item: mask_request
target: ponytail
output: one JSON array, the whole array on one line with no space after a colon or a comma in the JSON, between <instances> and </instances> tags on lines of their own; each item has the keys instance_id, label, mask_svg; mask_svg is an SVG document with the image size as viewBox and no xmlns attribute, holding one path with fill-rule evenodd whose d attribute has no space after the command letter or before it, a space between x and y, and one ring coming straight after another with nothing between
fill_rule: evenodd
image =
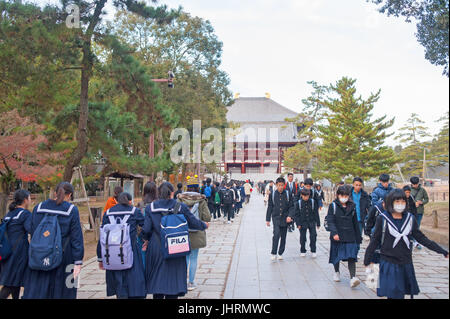
<instances>
[{"instance_id":1,"label":"ponytail","mask_svg":"<svg viewBox=\"0 0 450 319\"><path fill-rule=\"evenodd\" d=\"M56 188L56 204L59 205L64 201L65 195L71 194L75 193L74 192L73 186L70 183L66 182L62 182L58 184Z\"/></svg>"},{"instance_id":2,"label":"ponytail","mask_svg":"<svg viewBox=\"0 0 450 319\"><path fill-rule=\"evenodd\" d=\"M144 187L144 191L143 202L146 204L152 203L157 197L158 190L155 182L150 181L149 183L148 181Z\"/></svg>"},{"instance_id":3,"label":"ponytail","mask_svg":"<svg viewBox=\"0 0 450 319\"><path fill-rule=\"evenodd\" d=\"M12 211L18 207L16 206L22 205L25 200L29 198L30 194L31 193L26 190L22 189L18 189L14 194L13 201L9 206L9 211Z\"/></svg>"},{"instance_id":4,"label":"ponytail","mask_svg":"<svg viewBox=\"0 0 450 319\"><path fill-rule=\"evenodd\" d=\"M124 205L128 206L131 204L129 203L132 199L132 196L128 193L126 192L122 192L118 197L118 203Z\"/></svg>"},{"instance_id":5,"label":"ponytail","mask_svg":"<svg viewBox=\"0 0 450 319\"><path fill-rule=\"evenodd\" d=\"M175 191L172 184L168 182L165 182L160 185L158 190L159 198L160 199L170 199L170 194Z\"/></svg>"},{"instance_id":6,"label":"ponytail","mask_svg":"<svg viewBox=\"0 0 450 319\"><path fill-rule=\"evenodd\" d=\"M118 202L118 199L119 195L123 192L123 188L120 186L116 186L114 189L114 197Z\"/></svg>"}]
</instances>

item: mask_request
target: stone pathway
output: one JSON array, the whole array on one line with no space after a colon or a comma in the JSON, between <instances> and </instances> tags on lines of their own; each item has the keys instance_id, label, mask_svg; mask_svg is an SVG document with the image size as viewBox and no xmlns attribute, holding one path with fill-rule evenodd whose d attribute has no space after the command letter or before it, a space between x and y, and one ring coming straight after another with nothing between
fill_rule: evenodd
<instances>
[{"instance_id":1,"label":"stone pathway","mask_svg":"<svg viewBox=\"0 0 450 319\"><path fill-rule=\"evenodd\" d=\"M336 283L332 280L333 268L328 262L329 234L322 226L318 234L317 251L318 255L316 259L312 259L308 251L307 257L299 257L299 230L288 234L284 261L270 261L272 229L265 225L265 216L266 208L263 203L263 196L254 193L249 203L231 225L225 224L221 221L211 222L208 231L208 246L200 250L196 280L198 288L188 293L184 298L190 299L221 298L286 298L355 299L376 299L375 290L368 288L364 282L366 277L361 258L357 265L357 275L362 281L361 285L353 289L349 288L349 275L346 263L341 263L341 282ZM425 299L449 298L449 269L448 260L441 256L424 248L414 251L414 263L421 293L414 298ZM78 298L106 298L105 275L103 271L99 271L95 257L83 265L81 286L78 292ZM361 248L360 257L364 257L364 250L368 243L364 241ZM327 210L323 209L321 213L322 222Z\"/></svg>"}]
</instances>

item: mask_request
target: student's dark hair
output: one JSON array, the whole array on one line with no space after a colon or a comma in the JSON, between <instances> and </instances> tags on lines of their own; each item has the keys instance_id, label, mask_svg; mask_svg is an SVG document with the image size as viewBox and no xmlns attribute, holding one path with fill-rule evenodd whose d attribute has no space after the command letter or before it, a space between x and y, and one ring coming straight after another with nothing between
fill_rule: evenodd
<instances>
[{"instance_id":1,"label":"student's dark hair","mask_svg":"<svg viewBox=\"0 0 450 319\"><path fill-rule=\"evenodd\" d=\"M220 186L220 183L216 181L214 184L217 188L218 187Z\"/></svg>"},{"instance_id":2,"label":"student's dark hair","mask_svg":"<svg viewBox=\"0 0 450 319\"><path fill-rule=\"evenodd\" d=\"M118 199L119 195L123 192L123 188L120 186L116 186L114 189L114 196L113 196L118 202Z\"/></svg>"},{"instance_id":3,"label":"student's dark hair","mask_svg":"<svg viewBox=\"0 0 450 319\"><path fill-rule=\"evenodd\" d=\"M233 182L231 181L227 183L226 186L231 188L232 186L233 188Z\"/></svg>"},{"instance_id":4,"label":"student's dark hair","mask_svg":"<svg viewBox=\"0 0 450 319\"><path fill-rule=\"evenodd\" d=\"M314 182L312 178L309 178L305 179L304 183L305 185L309 185L313 186Z\"/></svg>"},{"instance_id":5,"label":"student's dark hair","mask_svg":"<svg viewBox=\"0 0 450 319\"><path fill-rule=\"evenodd\" d=\"M384 173L380 175L379 180L382 182L389 182L390 178L391 177L387 174Z\"/></svg>"},{"instance_id":6,"label":"student's dark hair","mask_svg":"<svg viewBox=\"0 0 450 319\"><path fill-rule=\"evenodd\" d=\"M64 199L65 195L72 194L73 196L74 191L73 186L68 182L60 182L57 186L55 191L56 193L56 204L59 205L64 201Z\"/></svg>"},{"instance_id":7,"label":"student's dark hair","mask_svg":"<svg viewBox=\"0 0 450 319\"><path fill-rule=\"evenodd\" d=\"M420 180L419 177L415 176L411 177L410 180L411 184L415 185L419 184Z\"/></svg>"},{"instance_id":8,"label":"student's dark hair","mask_svg":"<svg viewBox=\"0 0 450 319\"><path fill-rule=\"evenodd\" d=\"M9 211L11 211L17 208L17 206L22 205L25 200L29 198L30 194L30 192L24 189L18 189L20 190L16 190L13 197L13 201L9 206Z\"/></svg>"},{"instance_id":9,"label":"student's dark hair","mask_svg":"<svg viewBox=\"0 0 450 319\"><path fill-rule=\"evenodd\" d=\"M145 184L143 192L143 202L146 204L148 204L152 202L157 199L157 187L155 182L151 181L150 181Z\"/></svg>"},{"instance_id":10,"label":"student's dark hair","mask_svg":"<svg viewBox=\"0 0 450 319\"><path fill-rule=\"evenodd\" d=\"M337 184L340 185L345 185L345 182L343 181L341 181Z\"/></svg>"},{"instance_id":11,"label":"student's dark hair","mask_svg":"<svg viewBox=\"0 0 450 319\"><path fill-rule=\"evenodd\" d=\"M168 182L164 182L159 186L158 191L159 200L160 199L170 199L170 194L175 191L172 184Z\"/></svg>"},{"instance_id":12,"label":"student's dark hair","mask_svg":"<svg viewBox=\"0 0 450 319\"><path fill-rule=\"evenodd\" d=\"M289 176L293 176L293 173L290 172L286 175Z\"/></svg>"},{"instance_id":13,"label":"student's dark hair","mask_svg":"<svg viewBox=\"0 0 450 319\"><path fill-rule=\"evenodd\" d=\"M403 188L403 191L411 191L411 187L409 185L405 185Z\"/></svg>"},{"instance_id":14,"label":"student's dark hair","mask_svg":"<svg viewBox=\"0 0 450 319\"><path fill-rule=\"evenodd\" d=\"M122 192L118 197L118 203L124 205L130 205L130 203L129 203L132 199L132 195L127 192Z\"/></svg>"},{"instance_id":15,"label":"student's dark hair","mask_svg":"<svg viewBox=\"0 0 450 319\"><path fill-rule=\"evenodd\" d=\"M398 188L394 189L386 195L385 202L385 208L388 212L393 213L394 209L393 210L393 205L394 201L399 200L403 200L406 202L407 202L407 198L405 192L401 189Z\"/></svg>"},{"instance_id":16,"label":"student's dark hair","mask_svg":"<svg viewBox=\"0 0 450 319\"><path fill-rule=\"evenodd\" d=\"M309 190L305 188L303 188L302 190L301 188L300 194L302 195L306 195L310 196L310 190Z\"/></svg>"},{"instance_id":17,"label":"student's dark hair","mask_svg":"<svg viewBox=\"0 0 450 319\"><path fill-rule=\"evenodd\" d=\"M212 182L211 178L208 177L206 180L206 182L208 185L211 184L211 180Z\"/></svg>"},{"instance_id":18,"label":"student's dark hair","mask_svg":"<svg viewBox=\"0 0 450 319\"><path fill-rule=\"evenodd\" d=\"M350 196L351 192L349 188L350 187L343 186L339 186L336 193L337 196L341 195L342 196Z\"/></svg>"},{"instance_id":19,"label":"student's dark hair","mask_svg":"<svg viewBox=\"0 0 450 319\"><path fill-rule=\"evenodd\" d=\"M182 183L178 183L177 185L177 189L181 189L183 186L183 184Z\"/></svg>"},{"instance_id":20,"label":"student's dark hair","mask_svg":"<svg viewBox=\"0 0 450 319\"><path fill-rule=\"evenodd\" d=\"M276 182L276 184L281 183L285 184L285 179L282 177L278 177L276 180L275 184Z\"/></svg>"},{"instance_id":21,"label":"student's dark hair","mask_svg":"<svg viewBox=\"0 0 450 319\"><path fill-rule=\"evenodd\" d=\"M356 182L361 182L359 183L363 184L363 182L362 178L358 177L356 177L353 179L353 183Z\"/></svg>"}]
</instances>

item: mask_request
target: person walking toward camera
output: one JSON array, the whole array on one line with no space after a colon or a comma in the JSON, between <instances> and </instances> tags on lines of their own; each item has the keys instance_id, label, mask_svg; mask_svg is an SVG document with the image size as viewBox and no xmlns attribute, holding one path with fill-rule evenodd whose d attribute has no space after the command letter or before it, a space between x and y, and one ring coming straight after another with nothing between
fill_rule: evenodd
<instances>
[{"instance_id":1,"label":"person walking toward camera","mask_svg":"<svg viewBox=\"0 0 450 319\"><path fill-rule=\"evenodd\" d=\"M429 249L443 255L448 259L448 252L432 241L427 238L419 229L418 222L411 213L407 211L407 197L403 190L399 189L394 189L385 198L385 209L377 218L374 233L366 250L364 264L367 268L371 264L376 248L380 246L380 259L379 276L377 294L380 297L386 297L389 299L404 299L404 295L411 295L411 299L420 292L416 278L413 263L412 256L413 238ZM371 269L367 269L369 273Z\"/></svg>"},{"instance_id":2,"label":"person walking toward camera","mask_svg":"<svg viewBox=\"0 0 450 319\"><path fill-rule=\"evenodd\" d=\"M345 186L338 186L336 199L330 204L327 215L325 219L325 229L330 232L330 252L329 263L333 264L335 273L334 276L334 281L340 281L340 274L339 267L340 261L347 261L350 274L350 287L355 287L359 285L360 281L356 276L356 264L358 256L359 246L362 241L359 225L356 214L355 204L350 200L351 190Z\"/></svg>"},{"instance_id":3,"label":"person walking toward camera","mask_svg":"<svg viewBox=\"0 0 450 319\"><path fill-rule=\"evenodd\" d=\"M419 183L419 178L420 177L414 176L410 178L411 186L411 195L415 202L417 210L417 214L416 217L419 228L420 230L420 227L424 212L424 207L429 201L428 193L427 192ZM415 246L418 250L422 248L419 243L415 242Z\"/></svg>"}]
</instances>

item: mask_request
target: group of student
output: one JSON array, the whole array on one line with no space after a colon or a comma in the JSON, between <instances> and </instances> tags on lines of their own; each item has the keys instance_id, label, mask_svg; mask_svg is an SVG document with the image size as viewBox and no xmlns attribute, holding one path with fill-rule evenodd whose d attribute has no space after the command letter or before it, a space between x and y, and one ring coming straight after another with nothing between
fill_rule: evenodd
<instances>
[{"instance_id":1,"label":"group of student","mask_svg":"<svg viewBox=\"0 0 450 319\"><path fill-rule=\"evenodd\" d=\"M323 223L325 228L330 234L329 262L334 268L333 281L340 281L340 261L347 261L350 274L350 287L357 287L361 282L356 276L356 265L360 248L363 238L363 230L370 242L365 252L364 261L367 273L373 272L373 264L379 264L379 276L377 296L400 300L406 295L417 295L419 290L413 267L412 254L414 246L420 249L420 244L448 258L448 252L425 236L418 228L424 211L422 206L429 201L424 188L420 185L418 177L411 177L411 186L407 185L403 189L393 188L389 182L389 174L381 174L379 183L370 195L363 190L363 180L358 177L354 178L352 185L338 184L335 199L330 203ZM290 172L287 183L283 176L277 179L271 191L266 193L267 208L266 215L266 223L268 227L273 223L273 231L271 260L282 260L285 249L287 233L291 223L295 223L300 232L300 257L306 257L306 235L308 231L312 259L317 256L316 244L317 232L321 225L319 211L323 206L324 197L313 186L313 180L309 178L304 181L304 186L296 186Z\"/></svg>"},{"instance_id":2,"label":"group of student","mask_svg":"<svg viewBox=\"0 0 450 319\"><path fill-rule=\"evenodd\" d=\"M121 298L144 298L151 293L154 299L175 299L196 288L195 279L199 249L206 247L206 231L210 221L224 216L224 221L232 222L251 192L251 184L247 181L233 181L213 184L209 178L200 187L196 177L188 177L186 192L178 185L176 192L171 182L163 182L158 188L155 182L148 182L144 187L142 199L135 208L131 195L118 186L114 188L114 195L108 198L103 211L97 253L99 269L106 271L106 295ZM84 243L78 208L70 203L73 198L74 188L69 182L58 183L53 197L36 205L32 214L29 210L31 203L30 192L22 189L16 191L0 229L0 287L0 298L19 298L20 288L24 286L23 299L69 299L76 298L77 282L84 256ZM9 247L8 253L3 254L3 243Z\"/></svg>"}]
</instances>

